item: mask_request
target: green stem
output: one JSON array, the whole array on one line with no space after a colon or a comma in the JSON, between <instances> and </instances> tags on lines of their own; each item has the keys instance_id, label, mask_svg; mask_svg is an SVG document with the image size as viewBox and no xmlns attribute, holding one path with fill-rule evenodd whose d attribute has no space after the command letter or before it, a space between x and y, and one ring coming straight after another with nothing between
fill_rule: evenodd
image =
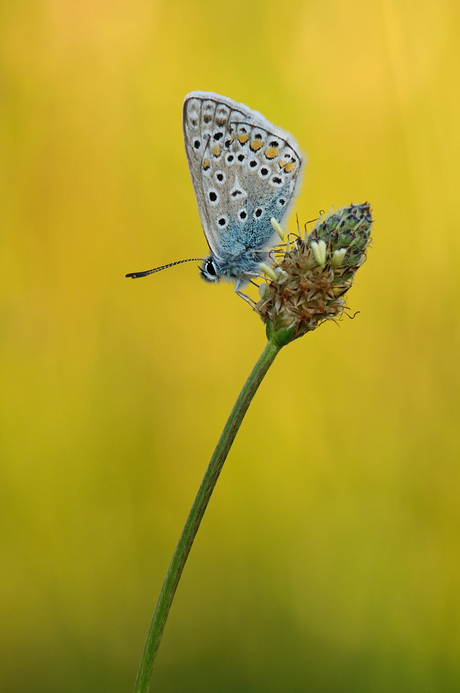
<instances>
[{"instance_id":1,"label":"green stem","mask_svg":"<svg viewBox=\"0 0 460 693\"><path fill-rule=\"evenodd\" d=\"M281 348L274 340L268 342L239 395L223 430L190 511L164 580L149 630L135 685L134 693L148 693L154 660L159 647L170 608L189 553L212 493L230 449L247 410L260 384Z\"/></svg>"}]
</instances>

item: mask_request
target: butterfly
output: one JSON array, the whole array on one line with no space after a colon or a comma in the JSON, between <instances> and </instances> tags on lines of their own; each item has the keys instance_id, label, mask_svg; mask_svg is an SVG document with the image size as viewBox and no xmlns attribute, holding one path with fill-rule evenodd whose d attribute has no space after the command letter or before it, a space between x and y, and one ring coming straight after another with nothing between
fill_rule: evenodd
<instances>
[{"instance_id":1,"label":"butterfly","mask_svg":"<svg viewBox=\"0 0 460 693\"><path fill-rule=\"evenodd\" d=\"M299 190L305 158L292 135L271 123L260 113L229 98L210 92L193 91L185 97L183 108L183 132L186 155L200 219L210 252L208 257L182 260L150 270L125 275L134 278L144 276L184 262L201 261L200 274L205 281L214 283L224 280L235 283L235 292L247 301L252 302L241 290L254 278L260 276L262 268L270 262L269 253L276 244L280 225L287 215Z\"/></svg>"}]
</instances>

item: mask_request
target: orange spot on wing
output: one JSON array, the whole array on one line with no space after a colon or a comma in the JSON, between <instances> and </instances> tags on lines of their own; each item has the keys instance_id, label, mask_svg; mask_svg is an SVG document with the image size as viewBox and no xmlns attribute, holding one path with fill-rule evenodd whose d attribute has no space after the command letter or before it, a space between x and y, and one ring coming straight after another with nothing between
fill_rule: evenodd
<instances>
[{"instance_id":1,"label":"orange spot on wing","mask_svg":"<svg viewBox=\"0 0 460 693\"><path fill-rule=\"evenodd\" d=\"M285 170L286 173L288 173L295 169L295 162L291 162L287 164L284 170Z\"/></svg>"},{"instance_id":2,"label":"orange spot on wing","mask_svg":"<svg viewBox=\"0 0 460 693\"><path fill-rule=\"evenodd\" d=\"M214 156L217 157L220 155L221 151L220 145L218 144L216 144L211 150Z\"/></svg>"},{"instance_id":3,"label":"orange spot on wing","mask_svg":"<svg viewBox=\"0 0 460 693\"><path fill-rule=\"evenodd\" d=\"M210 168L210 164L209 160L205 159L203 162L203 169L206 170Z\"/></svg>"},{"instance_id":4,"label":"orange spot on wing","mask_svg":"<svg viewBox=\"0 0 460 693\"><path fill-rule=\"evenodd\" d=\"M258 140L254 140L250 143L250 147L253 152L258 151L263 145L264 144L260 141Z\"/></svg>"},{"instance_id":5,"label":"orange spot on wing","mask_svg":"<svg viewBox=\"0 0 460 693\"><path fill-rule=\"evenodd\" d=\"M270 160L275 158L279 153L279 148L275 147L269 147L265 152L265 157Z\"/></svg>"},{"instance_id":6,"label":"orange spot on wing","mask_svg":"<svg viewBox=\"0 0 460 693\"><path fill-rule=\"evenodd\" d=\"M238 137L239 142L243 145L244 144L248 141L249 137L248 135L244 134L239 134Z\"/></svg>"}]
</instances>

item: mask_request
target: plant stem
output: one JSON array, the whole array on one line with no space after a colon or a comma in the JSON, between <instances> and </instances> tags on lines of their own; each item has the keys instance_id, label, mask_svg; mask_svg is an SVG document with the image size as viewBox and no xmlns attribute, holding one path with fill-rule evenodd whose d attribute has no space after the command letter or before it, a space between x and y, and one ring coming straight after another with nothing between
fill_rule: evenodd
<instances>
[{"instance_id":1,"label":"plant stem","mask_svg":"<svg viewBox=\"0 0 460 693\"><path fill-rule=\"evenodd\" d=\"M253 369L238 397L224 428L213 454L187 519L164 580L149 630L135 685L134 693L148 693L155 656L159 647L170 608L189 553L214 488L233 442L248 408L259 386L281 348L272 339L267 344L262 354Z\"/></svg>"}]
</instances>

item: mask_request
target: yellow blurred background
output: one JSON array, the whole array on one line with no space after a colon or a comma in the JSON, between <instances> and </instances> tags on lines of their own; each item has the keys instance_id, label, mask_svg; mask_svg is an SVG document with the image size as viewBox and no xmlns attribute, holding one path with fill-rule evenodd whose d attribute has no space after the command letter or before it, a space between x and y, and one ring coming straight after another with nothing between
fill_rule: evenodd
<instances>
[{"instance_id":1,"label":"yellow blurred background","mask_svg":"<svg viewBox=\"0 0 460 693\"><path fill-rule=\"evenodd\" d=\"M1 316L0 648L2 693L119 693L131 690L159 588L194 495L230 408L265 342L263 324L227 285L206 286L193 263L138 281L124 280L124 273L206 253L183 148L181 120L182 98L191 90L212 90L243 102L294 134L310 161L295 210L302 224L330 206L371 201L375 215L374 242L348 301L356 320L326 325L282 351L256 397L225 466L184 573L158 657L152 689L168 693L339 693L442 693L460 690L459 327L460 8L456 0L309 0L212 2L208 0L4 0L0 10L0 132Z\"/></svg>"}]
</instances>

